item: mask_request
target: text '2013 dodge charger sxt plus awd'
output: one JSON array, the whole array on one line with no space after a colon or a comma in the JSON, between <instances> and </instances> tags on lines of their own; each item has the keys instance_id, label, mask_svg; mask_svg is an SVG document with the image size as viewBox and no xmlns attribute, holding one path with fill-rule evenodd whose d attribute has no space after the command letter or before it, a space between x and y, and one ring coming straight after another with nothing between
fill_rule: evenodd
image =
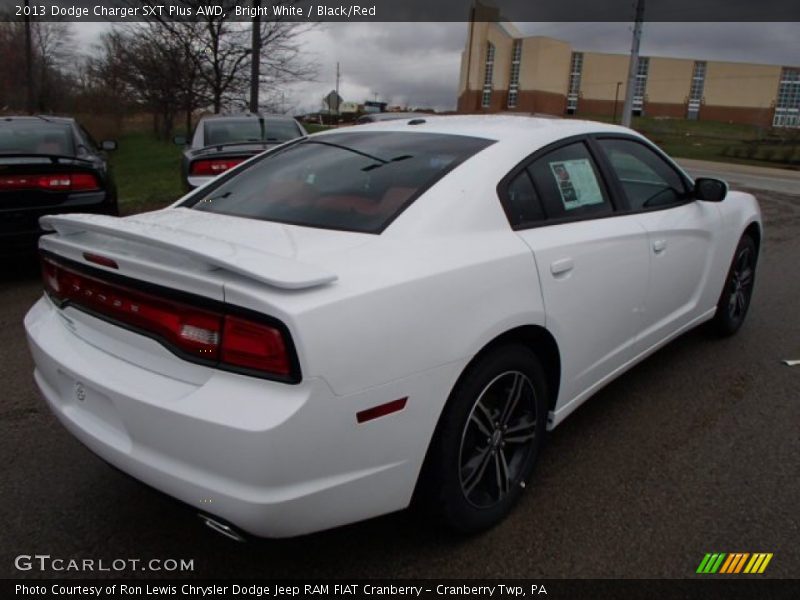
<instances>
[{"instance_id":1,"label":"text '2013 dodge charger sxt plus awd'","mask_svg":"<svg viewBox=\"0 0 800 600\"><path fill-rule=\"evenodd\" d=\"M750 301L762 231L757 200L714 179L692 180L651 143L628 129L599 123L517 117L430 117L327 132L292 141L238 166L164 210L123 218L93 215L44 217L42 224L53 232L40 240L45 293L25 319L38 386L57 418L85 445L121 470L199 509L210 510L221 528L277 538L307 533L402 509L414 500L436 512L450 528L470 532L491 526L507 514L529 481L543 436L603 385L681 333L709 319L723 335L738 330Z\"/></svg>"}]
</instances>

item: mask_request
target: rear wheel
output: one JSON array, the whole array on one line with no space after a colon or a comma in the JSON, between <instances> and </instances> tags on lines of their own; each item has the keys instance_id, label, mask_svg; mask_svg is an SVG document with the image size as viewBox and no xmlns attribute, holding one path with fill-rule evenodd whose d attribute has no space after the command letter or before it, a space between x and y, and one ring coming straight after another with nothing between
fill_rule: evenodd
<instances>
[{"instance_id":1,"label":"rear wheel","mask_svg":"<svg viewBox=\"0 0 800 600\"><path fill-rule=\"evenodd\" d=\"M721 335L727 336L735 334L743 323L749 307L755 279L755 273L757 258L757 249L754 240L748 235L743 235L737 247L722 293L718 302L717 309L713 322L715 330Z\"/></svg>"},{"instance_id":2,"label":"rear wheel","mask_svg":"<svg viewBox=\"0 0 800 600\"><path fill-rule=\"evenodd\" d=\"M545 377L535 354L522 345L508 345L495 350L480 359L464 374L452 393L441 419L427 458L421 482L422 496L429 508L451 529L467 533L480 531L501 521L517 501L532 471L545 431L547 412Z\"/></svg>"}]
</instances>

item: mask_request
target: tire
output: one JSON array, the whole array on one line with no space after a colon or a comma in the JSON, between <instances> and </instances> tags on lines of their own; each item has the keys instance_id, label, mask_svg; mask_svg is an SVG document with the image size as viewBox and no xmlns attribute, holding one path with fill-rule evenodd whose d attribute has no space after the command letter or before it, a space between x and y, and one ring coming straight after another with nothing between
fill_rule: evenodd
<instances>
[{"instance_id":1,"label":"tire","mask_svg":"<svg viewBox=\"0 0 800 600\"><path fill-rule=\"evenodd\" d=\"M758 250L752 236L744 235L740 240L735 252L724 286L717 305L717 309L712 324L714 331L721 336L731 336L739 330L743 323L750 305L755 279Z\"/></svg>"},{"instance_id":2,"label":"tire","mask_svg":"<svg viewBox=\"0 0 800 600\"><path fill-rule=\"evenodd\" d=\"M507 515L518 500L532 472L545 432L547 413L547 395L546 380L538 358L525 346L514 344L500 347L481 357L466 370L453 390L441 417L429 449L418 488L418 498L428 513L437 517L447 528L460 533L475 533L495 525Z\"/></svg>"}]
</instances>

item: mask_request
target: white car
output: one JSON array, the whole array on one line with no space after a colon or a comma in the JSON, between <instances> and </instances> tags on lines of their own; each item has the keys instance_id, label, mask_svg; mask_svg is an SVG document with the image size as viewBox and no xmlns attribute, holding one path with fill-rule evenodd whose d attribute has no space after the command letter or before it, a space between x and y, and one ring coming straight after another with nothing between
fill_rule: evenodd
<instances>
[{"instance_id":1,"label":"white car","mask_svg":"<svg viewBox=\"0 0 800 600\"><path fill-rule=\"evenodd\" d=\"M110 464L196 508L212 527L228 535L295 536L406 508L414 499L458 531L473 532L498 523L524 492L545 434L604 385L683 332L709 320L724 335L737 331L747 313L763 233L756 198L710 178L693 181L653 144L627 128L575 120L455 116L396 121L322 133L288 143L240 165L166 209L124 218L90 215L48 216L41 223L55 232L40 239L46 292L25 318L37 384L53 412L73 435Z\"/></svg>"}]
</instances>

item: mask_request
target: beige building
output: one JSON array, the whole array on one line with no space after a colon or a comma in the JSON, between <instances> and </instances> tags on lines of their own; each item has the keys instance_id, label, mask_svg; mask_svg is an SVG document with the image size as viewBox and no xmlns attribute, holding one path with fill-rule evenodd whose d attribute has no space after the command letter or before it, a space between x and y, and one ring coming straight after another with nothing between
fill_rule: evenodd
<instances>
[{"instance_id":1,"label":"beige building","mask_svg":"<svg viewBox=\"0 0 800 600\"><path fill-rule=\"evenodd\" d=\"M620 114L625 97L629 58L625 55L577 51L568 42L541 36L524 37L511 23L491 21L471 22L461 62L458 110L467 113L511 111L596 116ZM767 127L800 127L800 67L641 56L634 91L634 114L754 124Z\"/></svg>"}]
</instances>

